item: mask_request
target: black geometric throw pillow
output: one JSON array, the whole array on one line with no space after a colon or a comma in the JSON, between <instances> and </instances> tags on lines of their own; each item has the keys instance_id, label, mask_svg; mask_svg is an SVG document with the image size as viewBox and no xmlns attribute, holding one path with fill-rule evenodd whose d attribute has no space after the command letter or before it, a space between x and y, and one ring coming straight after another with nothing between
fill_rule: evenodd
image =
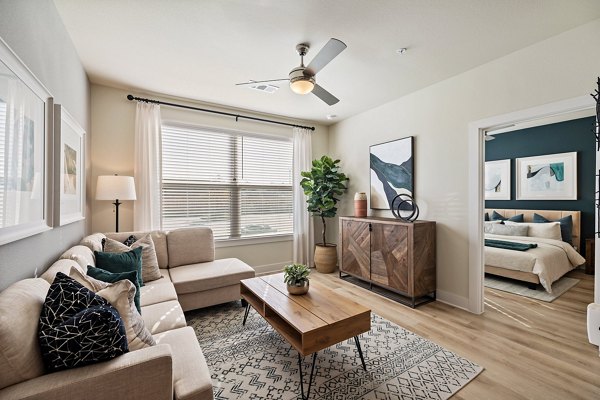
<instances>
[{"instance_id":1,"label":"black geometric throw pillow","mask_svg":"<svg viewBox=\"0 0 600 400\"><path fill-rule=\"evenodd\" d=\"M130 235L123 243L125 245L129 247L130 247L138 240L134 235Z\"/></svg>"},{"instance_id":2,"label":"black geometric throw pillow","mask_svg":"<svg viewBox=\"0 0 600 400\"><path fill-rule=\"evenodd\" d=\"M65 274L58 272L49 290L41 311L38 332L38 337L43 360L48 372L86 365L113 358L128 351L127 339L123 322L115 308L106 300L83 286Z\"/></svg>"}]
</instances>

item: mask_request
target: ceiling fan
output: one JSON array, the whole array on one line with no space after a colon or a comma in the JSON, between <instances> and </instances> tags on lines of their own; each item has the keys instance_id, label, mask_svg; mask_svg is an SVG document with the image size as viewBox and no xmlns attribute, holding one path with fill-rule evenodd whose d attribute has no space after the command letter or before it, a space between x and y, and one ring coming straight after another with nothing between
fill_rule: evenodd
<instances>
[{"instance_id":1,"label":"ceiling fan","mask_svg":"<svg viewBox=\"0 0 600 400\"><path fill-rule=\"evenodd\" d=\"M340 101L334 96L316 83L316 74L344 50L347 46L341 41L332 37L307 66L304 66L304 57L307 53L309 49L309 45L304 43L298 44L296 50L300 56L301 60L300 66L291 70L288 78L277 79L258 81L251 80L247 82L235 84L238 85L247 85L261 83L281 81L289 81L291 90L298 94L307 94L311 92L330 106L335 104Z\"/></svg>"}]
</instances>

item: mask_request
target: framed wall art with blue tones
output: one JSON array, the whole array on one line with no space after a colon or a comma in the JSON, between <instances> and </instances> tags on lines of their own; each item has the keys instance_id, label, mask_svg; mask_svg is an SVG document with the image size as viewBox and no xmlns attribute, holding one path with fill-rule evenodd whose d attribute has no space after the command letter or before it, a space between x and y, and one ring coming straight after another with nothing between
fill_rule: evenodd
<instances>
[{"instance_id":1,"label":"framed wall art with blue tones","mask_svg":"<svg viewBox=\"0 0 600 400\"><path fill-rule=\"evenodd\" d=\"M517 158L516 163L517 183L516 187L517 191L517 200L577 200L577 152L564 153L522 158Z\"/></svg>"},{"instance_id":2,"label":"framed wall art with blue tones","mask_svg":"<svg viewBox=\"0 0 600 400\"><path fill-rule=\"evenodd\" d=\"M485 179L484 183L485 195L486 200L511 200L511 159L506 159L504 160L489 161L485 162Z\"/></svg>"},{"instance_id":3,"label":"framed wall art with blue tones","mask_svg":"<svg viewBox=\"0 0 600 400\"><path fill-rule=\"evenodd\" d=\"M413 136L370 146L370 209L390 209L393 199L399 194L407 194L414 197L414 181L413 168L414 164L413 155Z\"/></svg>"}]
</instances>

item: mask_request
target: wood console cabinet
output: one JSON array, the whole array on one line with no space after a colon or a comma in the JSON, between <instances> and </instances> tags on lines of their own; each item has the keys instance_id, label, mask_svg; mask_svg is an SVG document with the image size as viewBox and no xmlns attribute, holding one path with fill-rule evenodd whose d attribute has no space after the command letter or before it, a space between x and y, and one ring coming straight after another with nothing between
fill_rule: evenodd
<instances>
[{"instance_id":1,"label":"wood console cabinet","mask_svg":"<svg viewBox=\"0 0 600 400\"><path fill-rule=\"evenodd\" d=\"M341 252L340 277L345 274L369 283L371 289L373 284L409 298L409 302L398 300L413 307L426 301L435 299L436 281L436 223L431 221L417 221L409 223L392 218L369 217L365 218L351 217L340 217L339 221L340 227L339 231ZM418 299L425 300L417 302Z\"/></svg>"}]
</instances>

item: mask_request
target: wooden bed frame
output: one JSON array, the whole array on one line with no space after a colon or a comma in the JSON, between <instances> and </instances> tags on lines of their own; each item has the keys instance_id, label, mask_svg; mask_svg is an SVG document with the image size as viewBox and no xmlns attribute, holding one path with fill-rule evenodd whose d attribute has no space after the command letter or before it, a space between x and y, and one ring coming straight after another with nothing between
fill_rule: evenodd
<instances>
[{"instance_id":1,"label":"wooden bed frame","mask_svg":"<svg viewBox=\"0 0 600 400\"><path fill-rule=\"evenodd\" d=\"M580 249L581 211L543 210L528 210L506 209L485 209L485 212L489 214L490 218L494 211L507 218L520 214L524 214L524 222L532 222L534 212L552 221L571 215L573 219L572 246L580 253ZM485 265L485 273L501 276L531 283L536 285L540 283L538 275L533 273L511 270L503 268Z\"/></svg>"}]
</instances>

